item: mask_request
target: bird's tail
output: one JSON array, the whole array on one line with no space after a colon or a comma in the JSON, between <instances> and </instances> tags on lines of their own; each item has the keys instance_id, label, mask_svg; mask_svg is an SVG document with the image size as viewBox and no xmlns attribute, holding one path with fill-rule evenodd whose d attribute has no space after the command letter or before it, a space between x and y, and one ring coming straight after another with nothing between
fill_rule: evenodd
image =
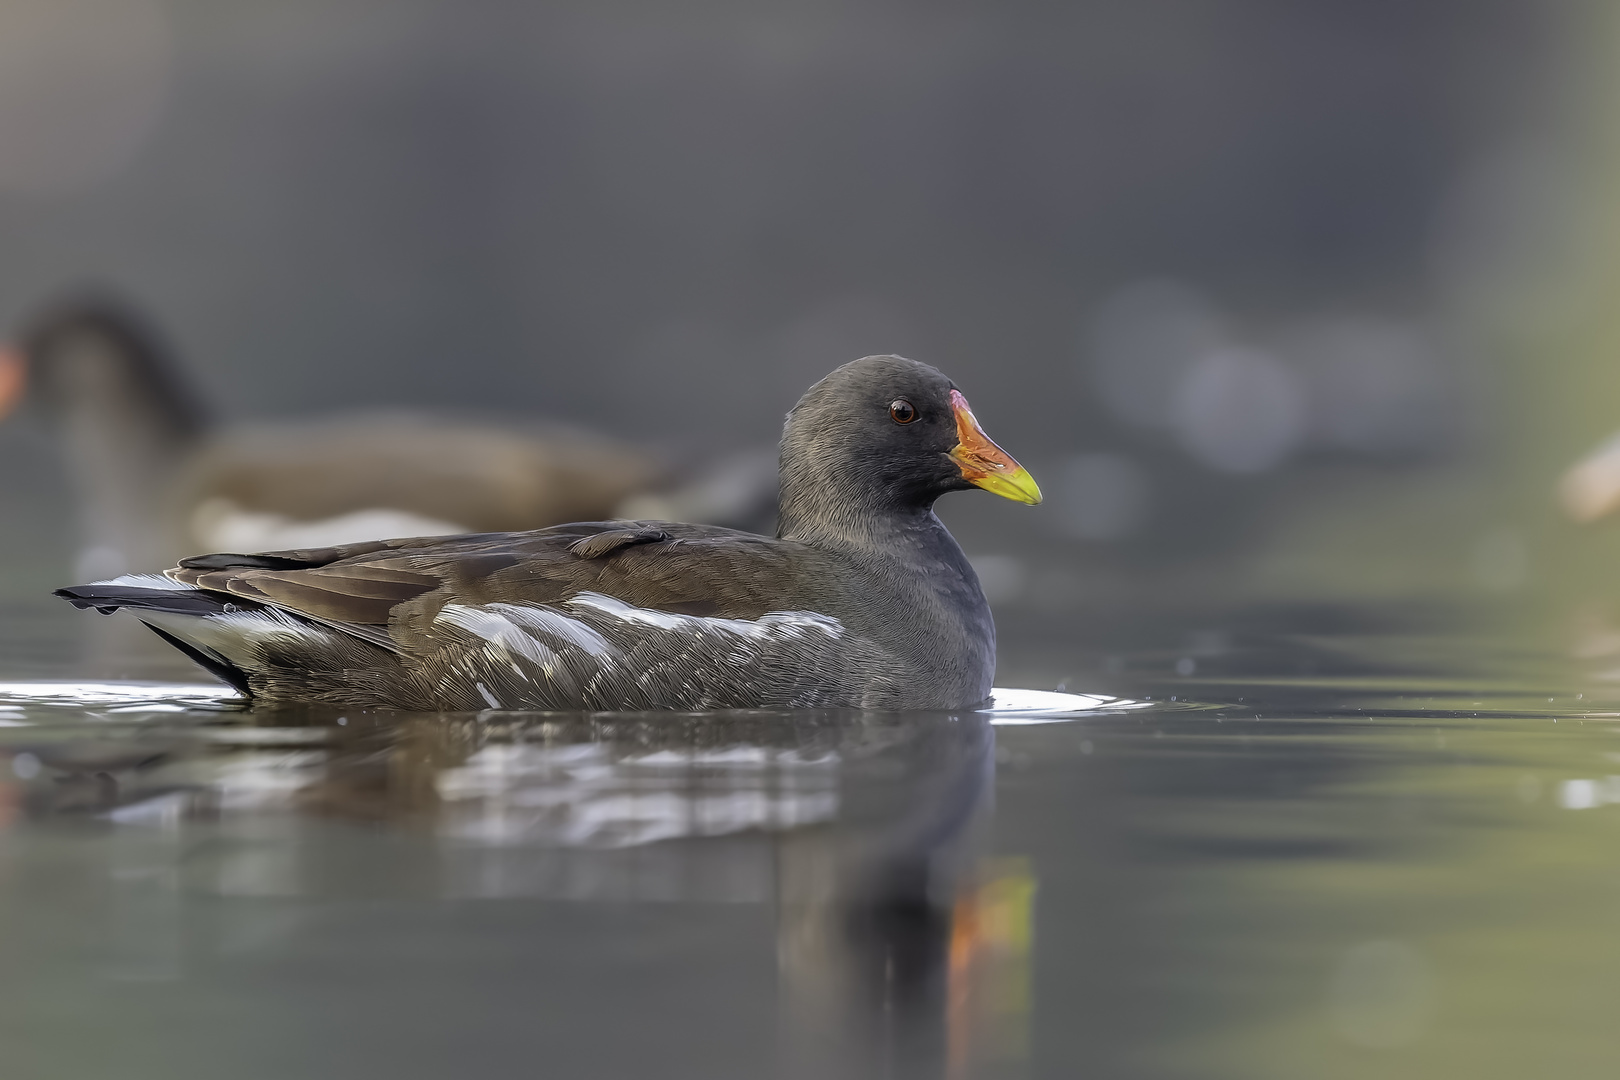
<instances>
[{"instance_id":1,"label":"bird's tail","mask_svg":"<svg viewBox=\"0 0 1620 1080\"><path fill-rule=\"evenodd\" d=\"M81 609L93 608L104 614L127 608L133 611L154 611L175 614L203 616L221 613L241 606L252 605L252 601L232 602L221 596L178 583L157 574L130 574L111 580L55 590L54 594Z\"/></svg>"},{"instance_id":2,"label":"bird's tail","mask_svg":"<svg viewBox=\"0 0 1620 1080\"><path fill-rule=\"evenodd\" d=\"M199 641L188 641L171 631L187 621L236 612L263 610L263 606L246 599L228 598L178 583L160 575L126 575L112 580L58 589L53 593L81 609L94 609L107 615L126 608L160 637L211 673L244 694L250 694L246 672L219 651Z\"/></svg>"}]
</instances>

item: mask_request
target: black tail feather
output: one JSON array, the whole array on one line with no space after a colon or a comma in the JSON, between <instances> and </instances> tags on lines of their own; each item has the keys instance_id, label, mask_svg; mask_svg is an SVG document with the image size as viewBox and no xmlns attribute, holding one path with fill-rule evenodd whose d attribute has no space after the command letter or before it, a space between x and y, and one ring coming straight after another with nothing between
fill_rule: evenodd
<instances>
[{"instance_id":1,"label":"black tail feather","mask_svg":"<svg viewBox=\"0 0 1620 1080\"><path fill-rule=\"evenodd\" d=\"M55 590L54 594L81 609L93 608L107 615L122 608L201 616L221 613L228 610L254 610L262 606L250 600L226 600L220 596L199 590L147 588L126 585L90 584Z\"/></svg>"},{"instance_id":2,"label":"black tail feather","mask_svg":"<svg viewBox=\"0 0 1620 1080\"><path fill-rule=\"evenodd\" d=\"M253 697L246 673L241 669L213 653L204 651L183 641L162 629L149 623L143 623L152 631L207 671L228 684L246 697Z\"/></svg>"},{"instance_id":3,"label":"black tail feather","mask_svg":"<svg viewBox=\"0 0 1620 1080\"><path fill-rule=\"evenodd\" d=\"M224 553L184 558L179 562L180 567L191 569L214 570L249 568L276 570L302 569L321 565L330 559L306 559L274 554L238 554Z\"/></svg>"}]
</instances>

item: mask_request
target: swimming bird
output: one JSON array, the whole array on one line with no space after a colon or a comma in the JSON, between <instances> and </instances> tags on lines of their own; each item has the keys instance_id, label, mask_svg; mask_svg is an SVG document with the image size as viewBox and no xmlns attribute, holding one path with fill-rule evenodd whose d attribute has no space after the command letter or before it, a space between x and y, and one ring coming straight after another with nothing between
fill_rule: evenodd
<instances>
[{"instance_id":1,"label":"swimming bird","mask_svg":"<svg viewBox=\"0 0 1620 1080\"><path fill-rule=\"evenodd\" d=\"M579 523L526 532L390 540L317 549L195 556L162 575L135 575L57 591L79 608L127 609L169 642L243 693L264 701L433 710L534 709L628 710L775 707L961 708L987 698L995 666L995 623L971 565L932 508L940 495L976 486L1027 504L1042 498L1031 475L984 434L962 393L936 368L897 356L870 356L840 367L807 391L787 417L779 449L780 506L774 538L712 526L638 520Z\"/></svg>"},{"instance_id":2,"label":"swimming bird","mask_svg":"<svg viewBox=\"0 0 1620 1080\"><path fill-rule=\"evenodd\" d=\"M600 435L555 425L503 426L406 411L351 412L298 421L227 423L205 402L155 327L126 303L91 295L66 300L35 313L10 349L0 350L0 417L26 396L37 401L59 435L79 506L82 541L78 573L111 575L201 550L309 547L403 535L525 529L612 515L628 497L657 492L669 472L649 452Z\"/></svg>"}]
</instances>

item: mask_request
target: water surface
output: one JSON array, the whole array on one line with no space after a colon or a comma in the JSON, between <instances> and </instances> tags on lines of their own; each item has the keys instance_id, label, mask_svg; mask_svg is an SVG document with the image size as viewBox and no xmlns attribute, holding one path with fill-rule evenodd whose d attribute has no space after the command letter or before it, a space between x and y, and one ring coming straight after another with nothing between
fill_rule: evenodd
<instances>
[{"instance_id":1,"label":"water surface","mask_svg":"<svg viewBox=\"0 0 1620 1080\"><path fill-rule=\"evenodd\" d=\"M1000 700L996 711L955 713L417 714L248 709L211 683L93 679L67 623L0 620L0 1020L8 1077L226 1076L1167 1077L1607 1076L1619 1041L1609 1014L1620 982L1620 692L1601 644L1483 633L1479 623L1429 611L1215 611L1086 633L1043 625L1006 626L1003 681L1095 697Z\"/></svg>"}]
</instances>

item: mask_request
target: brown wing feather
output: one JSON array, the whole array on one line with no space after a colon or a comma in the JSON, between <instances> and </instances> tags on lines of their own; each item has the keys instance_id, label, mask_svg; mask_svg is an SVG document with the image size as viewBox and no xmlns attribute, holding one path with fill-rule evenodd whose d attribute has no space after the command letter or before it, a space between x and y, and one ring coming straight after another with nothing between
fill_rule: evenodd
<instances>
[{"instance_id":1,"label":"brown wing feather","mask_svg":"<svg viewBox=\"0 0 1620 1080\"><path fill-rule=\"evenodd\" d=\"M226 581L226 592L270 603L276 606L336 622L385 625L393 607L439 587L442 582L432 575L402 571L389 567L361 563L298 571L247 571Z\"/></svg>"},{"instance_id":2,"label":"brown wing feather","mask_svg":"<svg viewBox=\"0 0 1620 1080\"><path fill-rule=\"evenodd\" d=\"M714 527L643 522L577 523L533 532L399 540L328 549L279 552L243 557L235 568L224 555L189 559L168 576L196 587L262 602L336 626L386 627L402 646L431 644L433 622L445 604L556 603L585 590L603 593L638 607L754 619L770 611L816 609L818 597L804 587L827 576L802 572L818 556L799 545ZM289 569L266 569L268 560L284 560ZM333 558L321 565L316 560L329 552Z\"/></svg>"},{"instance_id":3,"label":"brown wing feather","mask_svg":"<svg viewBox=\"0 0 1620 1080\"><path fill-rule=\"evenodd\" d=\"M670 534L663 528L641 528L612 530L595 534L574 542L569 547L570 552L583 559L599 559L621 549L640 544L659 543L671 540Z\"/></svg>"}]
</instances>

